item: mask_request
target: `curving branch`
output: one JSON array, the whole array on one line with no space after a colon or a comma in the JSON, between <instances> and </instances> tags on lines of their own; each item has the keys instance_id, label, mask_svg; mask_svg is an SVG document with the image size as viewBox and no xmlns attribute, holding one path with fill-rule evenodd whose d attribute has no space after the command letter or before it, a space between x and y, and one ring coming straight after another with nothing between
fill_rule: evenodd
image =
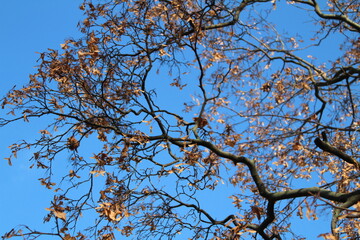
<instances>
[{"instance_id":1,"label":"curving branch","mask_svg":"<svg viewBox=\"0 0 360 240\"><path fill-rule=\"evenodd\" d=\"M337 148L332 146L327 142L323 141L319 138L316 138L314 141L315 145L324 151L332 154L338 157L348 163L353 165L357 168L359 168L360 167L360 163L354 159L353 158Z\"/></svg>"},{"instance_id":2,"label":"curving branch","mask_svg":"<svg viewBox=\"0 0 360 240\"><path fill-rule=\"evenodd\" d=\"M347 24L352 27L355 31L360 32L360 24L357 23L348 18L344 13L340 14L324 14L316 0L309 0L307 1L297 0L294 2L303 3L313 7L316 14L320 17L324 19L336 20Z\"/></svg>"}]
</instances>

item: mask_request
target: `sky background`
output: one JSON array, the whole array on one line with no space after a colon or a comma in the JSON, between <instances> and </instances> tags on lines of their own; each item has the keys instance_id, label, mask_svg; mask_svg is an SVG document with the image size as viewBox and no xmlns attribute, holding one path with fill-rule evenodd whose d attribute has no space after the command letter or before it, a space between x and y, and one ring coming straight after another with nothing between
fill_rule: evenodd
<instances>
[{"instance_id":1,"label":"sky background","mask_svg":"<svg viewBox=\"0 0 360 240\"><path fill-rule=\"evenodd\" d=\"M19 87L27 83L29 74L34 73L39 56L38 52L45 52L48 48L59 49L64 40L71 37L76 38L81 36L76 27L78 22L82 17L82 13L79 9L80 0L12 0L10 1L3 1L0 10L0 78L1 82L0 89L0 96L4 95L7 91L15 85ZM43 172L28 169L31 164L27 161L31 154L23 152L14 162L11 168L4 159L0 161L1 172L0 177L0 236L18 224L28 224L35 227L42 227L43 217L47 212L45 209L49 204L51 192L42 187L37 179L43 176ZM40 130L32 124L18 122L5 128L0 128L0 158L8 157L10 152L7 146L22 138L32 137ZM318 234L328 230L328 222L325 223L321 220L309 223L305 220L294 223L300 228L304 228L309 234L309 239L314 239ZM279 9L280 18L276 21L286 19L290 23L300 28L289 28L295 31L308 27L301 18L292 18L292 12ZM325 56L331 52L322 50Z\"/></svg>"},{"instance_id":2,"label":"sky background","mask_svg":"<svg viewBox=\"0 0 360 240\"><path fill-rule=\"evenodd\" d=\"M35 72L35 67L39 58L38 52L43 52L48 48L59 49L59 44L63 43L64 39L80 36L76 26L78 22L82 17L82 13L79 9L80 0L13 0L9 1L1 1L0 18L0 96L2 96L15 85L19 87L27 83L29 74ZM43 217L47 212L44 208L48 206L51 192L42 187L37 179L43 176L42 172L29 169L30 164L28 160L29 153L20 154L11 168L3 158L9 156L10 152L7 146L22 138L35 135L39 130L33 125L19 122L6 128L0 128L0 166L1 170L0 179L0 236L19 224L27 224L41 227Z\"/></svg>"}]
</instances>

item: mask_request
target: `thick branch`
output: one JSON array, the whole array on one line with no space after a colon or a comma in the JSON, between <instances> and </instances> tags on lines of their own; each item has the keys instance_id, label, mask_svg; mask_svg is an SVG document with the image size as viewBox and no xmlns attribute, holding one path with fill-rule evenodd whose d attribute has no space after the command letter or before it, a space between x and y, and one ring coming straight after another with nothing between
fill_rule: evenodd
<instances>
[{"instance_id":1,"label":"thick branch","mask_svg":"<svg viewBox=\"0 0 360 240\"><path fill-rule=\"evenodd\" d=\"M321 87L322 86L328 86L342 81L352 76L354 77L358 77L360 76L360 70L350 66L351 67L347 67L343 68L335 73L334 77L324 82L319 82L314 85ZM354 76L354 74L359 74L356 76L356 75Z\"/></svg>"},{"instance_id":2,"label":"thick branch","mask_svg":"<svg viewBox=\"0 0 360 240\"><path fill-rule=\"evenodd\" d=\"M316 145L318 147L324 151L332 154L340 158L350 164L354 165L358 168L360 166L359 162L358 162L350 156L345 153L342 151L330 145L330 144L326 142L321 140L320 138L316 138L314 142Z\"/></svg>"},{"instance_id":3,"label":"thick branch","mask_svg":"<svg viewBox=\"0 0 360 240\"><path fill-rule=\"evenodd\" d=\"M256 185L261 196L265 197L266 198L270 193L261 179L259 175L254 161L242 156L237 156L228 152L225 152L221 150L214 145L209 142L202 140L198 140L198 139L193 141L193 142L205 147L212 151L219 156L230 160L236 165L238 163L242 163L246 165L249 169L251 175Z\"/></svg>"},{"instance_id":4,"label":"thick branch","mask_svg":"<svg viewBox=\"0 0 360 240\"><path fill-rule=\"evenodd\" d=\"M360 25L357 23L348 18L345 14L326 14L321 11L320 7L316 1L317 0L302 1L304 0L298 0L295 2L303 3L312 6L314 9L316 14L320 17L324 19L337 20L343 22L347 24L357 31L360 32Z\"/></svg>"},{"instance_id":5,"label":"thick branch","mask_svg":"<svg viewBox=\"0 0 360 240\"><path fill-rule=\"evenodd\" d=\"M318 195L323 198L334 201L339 202L346 202L349 198L350 197L360 195L360 190L357 190L353 192L349 193L340 193L331 191L318 187L312 187L308 188L304 188L278 192L270 194L269 198L277 201L280 200L296 198L301 197L306 197L311 196Z\"/></svg>"},{"instance_id":6,"label":"thick branch","mask_svg":"<svg viewBox=\"0 0 360 240\"><path fill-rule=\"evenodd\" d=\"M337 238L338 240L339 236L335 229L337 228L337 223L339 219L340 215L343 210L352 206L360 201L360 194L358 194L356 195L350 196L347 200L347 201L340 205L338 208L334 209L334 210L331 223L331 229L333 233Z\"/></svg>"}]
</instances>

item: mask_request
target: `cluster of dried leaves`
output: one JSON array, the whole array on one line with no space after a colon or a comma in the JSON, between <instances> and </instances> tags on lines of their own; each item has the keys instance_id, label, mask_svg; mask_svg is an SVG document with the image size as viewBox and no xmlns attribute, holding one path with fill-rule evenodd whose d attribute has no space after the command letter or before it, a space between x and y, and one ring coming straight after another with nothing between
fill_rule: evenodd
<instances>
[{"instance_id":1,"label":"cluster of dried leaves","mask_svg":"<svg viewBox=\"0 0 360 240\"><path fill-rule=\"evenodd\" d=\"M114 239L122 235L139 239L247 239L251 237L269 239L300 238L306 234L290 224L305 215L310 219L317 219L320 213L329 213L329 233L318 233L325 239L358 239L360 235L360 184L359 180L360 128L359 108L360 5L357 1L337 0L320 1L310 0L279 1L275 0L145 0L129 1L121 0L95 1L87 0L80 6L86 17L78 26L85 37L76 40L70 39L61 45L61 50L51 50L41 54L37 73L31 76L29 84L20 89L11 90L2 101L2 108L8 110L11 117L1 120L1 127L23 119L31 124L32 118L43 117L48 122L34 142L22 141L11 146L12 156L6 159L10 162L19 150L32 149L34 166L46 170L47 176L39 180L46 187L53 190L61 180L62 186L54 190L54 198L43 221L53 223L54 228L48 231L26 228L10 230L3 238L18 236L30 239L43 236L57 236L64 240L77 239ZM270 22L278 16L278 8L290 8L306 22L313 21L312 33L305 31L304 36L287 34L278 26ZM225 215L205 207L211 199L200 201L208 191L214 191L217 195L232 199L233 214ZM71 155L69 168L65 174L54 166L63 152ZM334 49L324 49L323 43L332 42ZM226 205L226 201L214 200L213 206ZM94 150L93 145L102 147L99 151ZM224 192L224 185L233 190Z\"/></svg>"}]
</instances>

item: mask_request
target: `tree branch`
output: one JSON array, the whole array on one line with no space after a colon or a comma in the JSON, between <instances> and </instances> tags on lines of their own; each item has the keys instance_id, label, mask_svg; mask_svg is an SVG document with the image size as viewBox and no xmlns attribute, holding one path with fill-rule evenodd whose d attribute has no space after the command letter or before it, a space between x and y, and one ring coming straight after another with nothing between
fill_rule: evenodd
<instances>
[{"instance_id":1,"label":"tree branch","mask_svg":"<svg viewBox=\"0 0 360 240\"><path fill-rule=\"evenodd\" d=\"M360 164L354 159L353 158L337 148L336 148L332 146L328 143L324 141L323 142L320 138L316 138L314 141L315 145L324 151L332 154L340 158L348 163L353 165L357 168L359 168Z\"/></svg>"}]
</instances>

